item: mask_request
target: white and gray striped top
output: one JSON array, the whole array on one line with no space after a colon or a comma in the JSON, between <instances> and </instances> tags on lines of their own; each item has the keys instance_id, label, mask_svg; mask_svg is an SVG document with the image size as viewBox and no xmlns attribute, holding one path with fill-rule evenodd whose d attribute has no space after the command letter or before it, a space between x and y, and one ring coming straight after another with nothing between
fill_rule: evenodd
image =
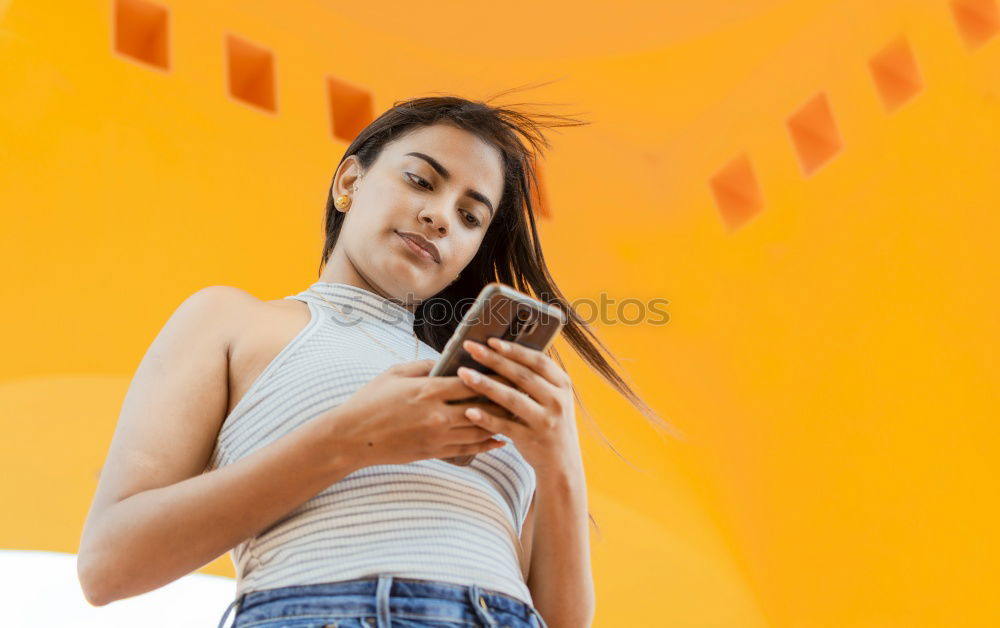
<instances>
[{"instance_id":1,"label":"white and gray striped top","mask_svg":"<svg viewBox=\"0 0 1000 628\"><path fill-rule=\"evenodd\" d=\"M535 487L535 473L507 436L498 434L508 445L478 456L465 468L436 459L364 467L342 478L257 535L240 543L229 553L237 571L237 596L260 589L348 580L383 574L479 586L511 595L527 603L533 603L519 565L519 536ZM341 283L317 282L299 294L285 297L306 302L312 315L309 323L268 364L223 423L207 471L227 465L270 443L345 400L361 386L394 363L438 357L440 353L421 341L418 358L414 358L413 312L365 289ZM361 328L404 357L405 361L375 343ZM316 293L342 307L343 314L326 304Z\"/></svg>"}]
</instances>

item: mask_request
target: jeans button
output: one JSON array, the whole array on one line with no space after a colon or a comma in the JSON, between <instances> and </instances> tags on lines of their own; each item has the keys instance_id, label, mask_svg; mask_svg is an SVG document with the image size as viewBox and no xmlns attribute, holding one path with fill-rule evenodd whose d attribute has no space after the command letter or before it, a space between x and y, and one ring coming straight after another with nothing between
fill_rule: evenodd
<instances>
[{"instance_id":1,"label":"jeans button","mask_svg":"<svg viewBox=\"0 0 1000 628\"><path fill-rule=\"evenodd\" d=\"M484 597L480 596L479 599L479 603L480 605L483 609L488 610L487 604L486 603Z\"/></svg>"}]
</instances>

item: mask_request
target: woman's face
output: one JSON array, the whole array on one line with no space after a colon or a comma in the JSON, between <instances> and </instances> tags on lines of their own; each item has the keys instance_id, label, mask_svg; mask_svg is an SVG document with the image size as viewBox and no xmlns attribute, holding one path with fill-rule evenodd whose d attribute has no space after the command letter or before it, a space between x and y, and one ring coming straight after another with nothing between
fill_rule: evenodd
<instances>
[{"instance_id":1,"label":"woman's face","mask_svg":"<svg viewBox=\"0 0 1000 628\"><path fill-rule=\"evenodd\" d=\"M432 297L451 283L475 256L499 205L503 188L503 164L500 152L471 133L444 123L419 128L385 146L377 159L366 172L360 172L354 155L344 160L336 174L333 191L334 197L345 194L352 198L338 241L323 274L324 280L351 283L403 302L412 309L419 301ZM431 249L431 254L424 253L421 244Z\"/></svg>"}]
</instances>

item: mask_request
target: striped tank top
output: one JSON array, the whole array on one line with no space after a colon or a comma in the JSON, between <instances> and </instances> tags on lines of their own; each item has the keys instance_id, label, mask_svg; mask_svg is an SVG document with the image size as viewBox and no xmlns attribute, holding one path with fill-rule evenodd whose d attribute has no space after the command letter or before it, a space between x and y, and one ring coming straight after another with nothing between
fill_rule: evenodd
<instances>
[{"instance_id":1,"label":"striped tank top","mask_svg":"<svg viewBox=\"0 0 1000 628\"><path fill-rule=\"evenodd\" d=\"M520 569L520 534L535 488L535 473L505 434L495 435L509 444L479 455L465 468L434 458L403 464L379 464L358 469L326 488L266 529L236 545L229 553L237 574L237 596L261 589L358 579L383 574L467 585L474 584L534 604ZM207 470L229 465L345 401L365 383L397 362L439 357L438 351L422 342L414 359L413 312L365 289L341 283L317 282L299 294L285 297L306 302L311 319L265 368L223 422ZM407 359L400 358L373 341L372 337ZM342 308L342 313L330 306L318 294Z\"/></svg>"}]
</instances>

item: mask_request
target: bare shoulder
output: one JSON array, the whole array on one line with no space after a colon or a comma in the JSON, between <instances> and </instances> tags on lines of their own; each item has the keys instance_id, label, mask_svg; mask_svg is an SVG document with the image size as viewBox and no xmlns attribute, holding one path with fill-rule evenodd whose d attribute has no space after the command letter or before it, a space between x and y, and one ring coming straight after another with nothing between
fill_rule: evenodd
<instances>
[{"instance_id":1,"label":"bare shoulder","mask_svg":"<svg viewBox=\"0 0 1000 628\"><path fill-rule=\"evenodd\" d=\"M230 351L241 343L257 339L273 325L288 320L301 320L304 313L308 318L308 308L303 302L287 299L263 300L241 288L223 285L213 285L201 289L191 295L182 305L182 309L188 309L192 316L204 318L216 323L216 329Z\"/></svg>"},{"instance_id":2,"label":"bare shoulder","mask_svg":"<svg viewBox=\"0 0 1000 628\"><path fill-rule=\"evenodd\" d=\"M238 336L246 318L251 297L243 291L225 286L210 286L196 291L183 300L165 322L147 349L129 385L99 482L91 512L96 513L113 504L139 492L168 485L199 473L204 469L225 413L228 394L227 375L229 343Z\"/></svg>"},{"instance_id":3,"label":"bare shoulder","mask_svg":"<svg viewBox=\"0 0 1000 628\"><path fill-rule=\"evenodd\" d=\"M132 379L124 401L92 507L92 513L144 490L165 486L204 471L222 423L249 384L263 368L308 319L303 302L264 302L243 289L217 285L198 289L179 304L152 341Z\"/></svg>"},{"instance_id":4,"label":"bare shoulder","mask_svg":"<svg viewBox=\"0 0 1000 628\"><path fill-rule=\"evenodd\" d=\"M262 302L252 294L240 288L222 285L214 285L200 289L189 296L178 308L174 316L178 316L202 323L207 332L216 334L225 347L229 347L239 336L243 326L248 323Z\"/></svg>"}]
</instances>

